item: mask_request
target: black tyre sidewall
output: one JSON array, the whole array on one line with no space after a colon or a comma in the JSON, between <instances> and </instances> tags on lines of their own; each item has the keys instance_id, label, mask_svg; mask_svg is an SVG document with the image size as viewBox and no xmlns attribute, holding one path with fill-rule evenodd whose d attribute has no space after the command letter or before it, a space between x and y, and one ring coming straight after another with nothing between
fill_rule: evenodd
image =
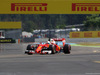
<instances>
[{"instance_id":1,"label":"black tyre sidewall","mask_svg":"<svg viewBox=\"0 0 100 75\"><path fill-rule=\"evenodd\" d=\"M31 48L31 45L28 45L27 48L27 50L35 50Z\"/></svg>"},{"instance_id":2,"label":"black tyre sidewall","mask_svg":"<svg viewBox=\"0 0 100 75\"><path fill-rule=\"evenodd\" d=\"M54 45L50 45L49 48L50 51L51 49L52 53L50 54L55 54L56 53L55 46Z\"/></svg>"},{"instance_id":3,"label":"black tyre sidewall","mask_svg":"<svg viewBox=\"0 0 100 75\"><path fill-rule=\"evenodd\" d=\"M65 44L63 48L63 52L66 54L70 54L70 52L69 45L67 44Z\"/></svg>"}]
</instances>

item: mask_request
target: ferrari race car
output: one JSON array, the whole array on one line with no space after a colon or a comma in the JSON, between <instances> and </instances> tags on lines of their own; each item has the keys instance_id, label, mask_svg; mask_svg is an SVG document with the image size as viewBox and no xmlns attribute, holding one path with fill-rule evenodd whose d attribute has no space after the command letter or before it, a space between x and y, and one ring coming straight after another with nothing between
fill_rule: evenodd
<instances>
[{"instance_id":1,"label":"ferrari race car","mask_svg":"<svg viewBox=\"0 0 100 75\"><path fill-rule=\"evenodd\" d=\"M65 38L52 38L54 39L47 41L49 42L43 43L37 43L29 44L26 49L25 54L30 54L28 55L37 54L53 54L62 52L66 54L70 54L71 46L72 45L66 44Z\"/></svg>"}]
</instances>

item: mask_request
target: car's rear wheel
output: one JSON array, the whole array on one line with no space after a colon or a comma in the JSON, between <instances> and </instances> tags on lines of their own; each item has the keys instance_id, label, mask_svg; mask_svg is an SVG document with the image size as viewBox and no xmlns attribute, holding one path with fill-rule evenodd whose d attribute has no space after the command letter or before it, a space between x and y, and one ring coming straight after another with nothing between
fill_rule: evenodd
<instances>
[{"instance_id":1,"label":"car's rear wheel","mask_svg":"<svg viewBox=\"0 0 100 75\"><path fill-rule=\"evenodd\" d=\"M70 49L71 51L71 47L70 45Z\"/></svg>"},{"instance_id":2,"label":"car's rear wheel","mask_svg":"<svg viewBox=\"0 0 100 75\"><path fill-rule=\"evenodd\" d=\"M63 52L66 54L70 54L70 49L68 44L65 44L63 48Z\"/></svg>"}]
</instances>

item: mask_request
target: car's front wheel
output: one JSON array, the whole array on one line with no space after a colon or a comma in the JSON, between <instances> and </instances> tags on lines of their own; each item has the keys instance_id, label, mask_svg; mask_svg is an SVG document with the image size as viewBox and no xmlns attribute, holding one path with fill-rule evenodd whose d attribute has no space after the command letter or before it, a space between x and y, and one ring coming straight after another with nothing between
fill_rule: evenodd
<instances>
[{"instance_id":1,"label":"car's front wheel","mask_svg":"<svg viewBox=\"0 0 100 75\"><path fill-rule=\"evenodd\" d=\"M56 49L54 45L50 45L48 49L52 51L51 54L55 54L56 53Z\"/></svg>"}]
</instances>

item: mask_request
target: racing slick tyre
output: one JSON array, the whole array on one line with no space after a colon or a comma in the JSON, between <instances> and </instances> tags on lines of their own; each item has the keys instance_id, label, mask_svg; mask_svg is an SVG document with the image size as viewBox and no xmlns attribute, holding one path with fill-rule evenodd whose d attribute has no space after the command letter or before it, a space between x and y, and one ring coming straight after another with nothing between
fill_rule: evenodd
<instances>
[{"instance_id":1,"label":"racing slick tyre","mask_svg":"<svg viewBox=\"0 0 100 75\"><path fill-rule=\"evenodd\" d=\"M34 50L34 47L31 47L31 45L28 45L27 48L27 50Z\"/></svg>"},{"instance_id":2,"label":"racing slick tyre","mask_svg":"<svg viewBox=\"0 0 100 75\"><path fill-rule=\"evenodd\" d=\"M50 45L48 49L52 51L51 54L55 54L56 53L55 46L51 45Z\"/></svg>"},{"instance_id":3,"label":"racing slick tyre","mask_svg":"<svg viewBox=\"0 0 100 75\"><path fill-rule=\"evenodd\" d=\"M63 52L66 54L70 54L70 49L68 44L65 44L63 48Z\"/></svg>"},{"instance_id":4,"label":"racing slick tyre","mask_svg":"<svg viewBox=\"0 0 100 75\"><path fill-rule=\"evenodd\" d=\"M29 53L25 51L25 54Z\"/></svg>"},{"instance_id":5,"label":"racing slick tyre","mask_svg":"<svg viewBox=\"0 0 100 75\"><path fill-rule=\"evenodd\" d=\"M71 47L70 45L70 49L71 51Z\"/></svg>"},{"instance_id":6,"label":"racing slick tyre","mask_svg":"<svg viewBox=\"0 0 100 75\"><path fill-rule=\"evenodd\" d=\"M32 53L28 53L28 55L32 55Z\"/></svg>"}]
</instances>

